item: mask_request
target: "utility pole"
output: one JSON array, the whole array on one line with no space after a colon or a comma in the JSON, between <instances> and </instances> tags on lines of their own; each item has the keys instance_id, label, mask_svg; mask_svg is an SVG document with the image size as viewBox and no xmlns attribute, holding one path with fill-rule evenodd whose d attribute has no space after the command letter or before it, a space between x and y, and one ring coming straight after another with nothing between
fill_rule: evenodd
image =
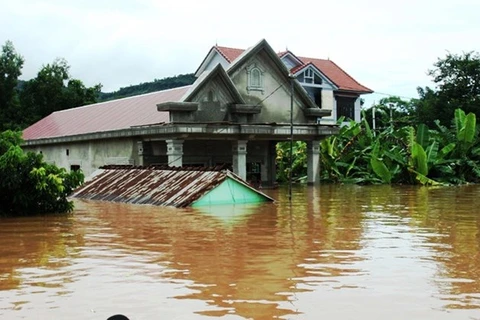
<instances>
[{"instance_id":1,"label":"utility pole","mask_svg":"<svg viewBox=\"0 0 480 320\"><path fill-rule=\"evenodd\" d=\"M290 109L290 144L289 175L289 184L288 197L291 204L292 198L292 179L293 157L293 111L294 89L294 78L292 74L289 74L290 81L291 85L291 89L290 96L291 94Z\"/></svg>"},{"instance_id":2,"label":"utility pole","mask_svg":"<svg viewBox=\"0 0 480 320\"><path fill-rule=\"evenodd\" d=\"M376 135L376 125L375 112L376 110L375 105L375 101L373 102L372 111L372 119L373 133L375 137Z\"/></svg>"}]
</instances>

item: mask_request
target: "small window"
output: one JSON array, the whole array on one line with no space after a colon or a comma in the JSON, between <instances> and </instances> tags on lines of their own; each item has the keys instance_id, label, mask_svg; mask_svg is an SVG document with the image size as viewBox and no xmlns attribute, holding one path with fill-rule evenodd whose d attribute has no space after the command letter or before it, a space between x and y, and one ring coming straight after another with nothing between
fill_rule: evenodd
<instances>
[{"instance_id":1,"label":"small window","mask_svg":"<svg viewBox=\"0 0 480 320\"><path fill-rule=\"evenodd\" d=\"M251 72L251 86L254 87L261 87L261 75L259 70L257 69L253 69Z\"/></svg>"},{"instance_id":2,"label":"small window","mask_svg":"<svg viewBox=\"0 0 480 320\"><path fill-rule=\"evenodd\" d=\"M66 155L69 156L69 149L66 149Z\"/></svg>"},{"instance_id":3,"label":"small window","mask_svg":"<svg viewBox=\"0 0 480 320\"><path fill-rule=\"evenodd\" d=\"M80 169L80 165L71 165L70 168L71 171L79 171Z\"/></svg>"},{"instance_id":4,"label":"small window","mask_svg":"<svg viewBox=\"0 0 480 320\"><path fill-rule=\"evenodd\" d=\"M314 74L312 69L310 68L304 71L304 82L306 83L310 83L310 84L314 82Z\"/></svg>"},{"instance_id":5,"label":"small window","mask_svg":"<svg viewBox=\"0 0 480 320\"><path fill-rule=\"evenodd\" d=\"M264 90L263 85L263 76L264 72L255 64L257 63L254 63L247 68L246 67L247 75L247 91L260 91L263 93Z\"/></svg>"}]
</instances>

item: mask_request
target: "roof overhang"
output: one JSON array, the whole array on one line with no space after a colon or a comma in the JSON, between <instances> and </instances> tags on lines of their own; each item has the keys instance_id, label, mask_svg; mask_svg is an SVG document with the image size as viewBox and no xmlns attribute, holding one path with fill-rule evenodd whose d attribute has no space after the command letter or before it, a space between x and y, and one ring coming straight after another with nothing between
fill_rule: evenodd
<instances>
[{"instance_id":1,"label":"roof overhang","mask_svg":"<svg viewBox=\"0 0 480 320\"><path fill-rule=\"evenodd\" d=\"M195 102L166 102L158 104L157 105L157 110L159 111L182 112L193 112L198 110L198 107L199 103Z\"/></svg>"},{"instance_id":2,"label":"roof overhang","mask_svg":"<svg viewBox=\"0 0 480 320\"><path fill-rule=\"evenodd\" d=\"M254 139L261 140L286 140L290 139L291 127L290 123L276 123L244 124L222 123L189 123L169 123L156 125L142 126L113 131L92 133L70 136L66 136L24 141L24 146L37 146L97 140L129 138L135 137L140 139L155 140L163 140L182 137L182 139L203 140L207 139L214 140L250 140ZM339 133L339 127L335 125L303 124L293 124L293 134L300 140L308 141L321 139L327 136L333 135Z\"/></svg>"}]
</instances>

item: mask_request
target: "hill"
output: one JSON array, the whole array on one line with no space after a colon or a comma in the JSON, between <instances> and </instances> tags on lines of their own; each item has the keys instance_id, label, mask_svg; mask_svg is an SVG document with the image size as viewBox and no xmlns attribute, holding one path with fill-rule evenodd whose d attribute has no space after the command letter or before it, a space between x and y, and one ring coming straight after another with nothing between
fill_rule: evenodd
<instances>
[{"instance_id":1,"label":"hill","mask_svg":"<svg viewBox=\"0 0 480 320\"><path fill-rule=\"evenodd\" d=\"M171 77L160 79L156 79L151 82L147 82L135 85L131 85L127 87L123 87L116 91L107 93L101 91L98 101L100 102L122 98L132 96L168 89L189 85L193 83L196 79L193 73L188 74L183 74Z\"/></svg>"}]
</instances>

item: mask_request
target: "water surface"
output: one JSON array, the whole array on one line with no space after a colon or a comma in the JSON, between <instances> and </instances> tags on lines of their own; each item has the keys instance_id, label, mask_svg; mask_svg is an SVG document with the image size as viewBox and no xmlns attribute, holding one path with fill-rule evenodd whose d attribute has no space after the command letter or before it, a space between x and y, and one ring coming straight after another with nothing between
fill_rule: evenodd
<instances>
[{"instance_id":1,"label":"water surface","mask_svg":"<svg viewBox=\"0 0 480 320\"><path fill-rule=\"evenodd\" d=\"M132 319L276 319L480 319L480 186L436 188L376 186L334 186L294 188L293 203L289 204L285 189L267 191L278 202L256 206L225 206L202 209L181 209L83 201L77 200L75 213L68 215L0 219L0 319L105 319L114 313L124 313Z\"/></svg>"}]
</instances>

